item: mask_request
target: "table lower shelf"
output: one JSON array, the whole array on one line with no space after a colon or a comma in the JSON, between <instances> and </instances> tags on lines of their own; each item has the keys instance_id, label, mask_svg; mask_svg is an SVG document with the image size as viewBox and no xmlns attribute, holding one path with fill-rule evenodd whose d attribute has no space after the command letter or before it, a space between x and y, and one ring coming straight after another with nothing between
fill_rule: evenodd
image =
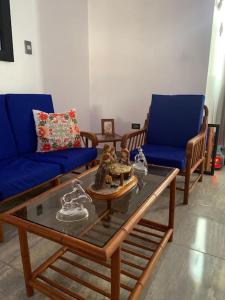
<instances>
[{"instance_id":1,"label":"table lower shelf","mask_svg":"<svg viewBox=\"0 0 225 300\"><path fill-rule=\"evenodd\" d=\"M59 250L35 270L29 284L33 287L52 299L59 300L63 300L76 299L81 300L90 299L90 295L97 294L92 299L96 299L99 294L99 299L111 299L111 261L103 262L88 254L64 247ZM120 289L121 299L137 299L146 282L168 241L172 238L173 230L164 225L142 219L121 246L121 280Z\"/></svg>"}]
</instances>

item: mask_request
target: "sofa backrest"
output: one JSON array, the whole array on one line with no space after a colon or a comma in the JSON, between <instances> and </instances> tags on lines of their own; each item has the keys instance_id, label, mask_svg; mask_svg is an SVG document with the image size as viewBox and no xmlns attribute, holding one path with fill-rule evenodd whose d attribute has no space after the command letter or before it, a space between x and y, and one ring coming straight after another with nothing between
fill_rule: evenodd
<instances>
[{"instance_id":1,"label":"sofa backrest","mask_svg":"<svg viewBox=\"0 0 225 300\"><path fill-rule=\"evenodd\" d=\"M147 137L147 144L165 145L177 147L186 147L187 142L192 138L198 134L200 130L203 118L205 96L201 95L174 95L170 96L166 95L153 95L149 115L149 121Z\"/></svg>"},{"instance_id":2,"label":"sofa backrest","mask_svg":"<svg viewBox=\"0 0 225 300\"><path fill-rule=\"evenodd\" d=\"M17 156L17 150L13 135L9 121L7 114L6 108L5 97L4 95L0 95L0 160Z\"/></svg>"},{"instance_id":3,"label":"sofa backrest","mask_svg":"<svg viewBox=\"0 0 225 300\"><path fill-rule=\"evenodd\" d=\"M13 132L19 154L24 154L36 151L37 145L37 139L32 109L39 110L49 113L55 112L54 111L51 95L39 94L6 94L6 102L7 110L9 118Z\"/></svg>"}]
</instances>

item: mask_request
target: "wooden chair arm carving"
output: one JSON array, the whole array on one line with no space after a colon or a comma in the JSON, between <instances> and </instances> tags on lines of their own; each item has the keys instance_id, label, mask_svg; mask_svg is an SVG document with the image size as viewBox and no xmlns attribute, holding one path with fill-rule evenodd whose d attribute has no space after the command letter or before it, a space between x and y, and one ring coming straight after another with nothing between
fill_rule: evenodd
<instances>
[{"instance_id":1,"label":"wooden chair arm carving","mask_svg":"<svg viewBox=\"0 0 225 300\"><path fill-rule=\"evenodd\" d=\"M145 143L146 139L146 135L147 131L146 129L142 129L140 130L139 130L125 134L126 135L123 135L121 143L121 148L126 148L130 151L131 151L137 148L142 146Z\"/></svg>"},{"instance_id":2,"label":"wooden chair arm carving","mask_svg":"<svg viewBox=\"0 0 225 300\"><path fill-rule=\"evenodd\" d=\"M188 163L189 167L194 169L201 163L204 158L205 150L205 133L201 133L188 141L186 149L187 165Z\"/></svg>"},{"instance_id":3,"label":"wooden chair arm carving","mask_svg":"<svg viewBox=\"0 0 225 300\"><path fill-rule=\"evenodd\" d=\"M98 145L98 141L96 135L94 133L90 132L81 131L80 134L80 135L85 147L88 147L89 145L89 141L91 142L91 146L94 147L96 147Z\"/></svg>"},{"instance_id":4,"label":"wooden chair arm carving","mask_svg":"<svg viewBox=\"0 0 225 300\"><path fill-rule=\"evenodd\" d=\"M204 160L206 143L205 144L206 135L208 124L208 110L207 106L204 106L204 116L202 125L201 130L199 134L188 141L186 149L187 164L187 168L192 170L196 169L199 164Z\"/></svg>"}]
</instances>

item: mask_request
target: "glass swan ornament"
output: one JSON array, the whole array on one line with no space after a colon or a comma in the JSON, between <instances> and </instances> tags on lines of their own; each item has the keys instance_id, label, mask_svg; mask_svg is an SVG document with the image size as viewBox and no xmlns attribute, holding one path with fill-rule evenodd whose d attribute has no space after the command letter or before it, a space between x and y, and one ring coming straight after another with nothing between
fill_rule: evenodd
<instances>
[{"instance_id":1,"label":"glass swan ornament","mask_svg":"<svg viewBox=\"0 0 225 300\"><path fill-rule=\"evenodd\" d=\"M138 148L138 153L135 157L135 161L133 165L134 173L136 173L137 175L141 174L139 175L147 175L148 171L148 166L146 158L141 147Z\"/></svg>"},{"instance_id":2,"label":"glass swan ornament","mask_svg":"<svg viewBox=\"0 0 225 300\"><path fill-rule=\"evenodd\" d=\"M61 198L61 202L62 208L58 211L56 215L56 219L60 221L67 222L81 221L87 219L89 215L88 209L86 208L85 208L84 204L91 203L92 203L92 199L91 198L84 190L81 185L80 181L76 179L77 180L74 180L72 184L73 188L72 187L72 192L67 193Z\"/></svg>"}]
</instances>

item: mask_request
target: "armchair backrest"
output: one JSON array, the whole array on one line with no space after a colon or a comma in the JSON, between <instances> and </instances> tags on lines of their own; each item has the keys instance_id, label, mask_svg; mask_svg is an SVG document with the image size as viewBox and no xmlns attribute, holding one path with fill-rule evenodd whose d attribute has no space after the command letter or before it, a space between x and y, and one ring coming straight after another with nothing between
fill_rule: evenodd
<instances>
[{"instance_id":1,"label":"armchair backrest","mask_svg":"<svg viewBox=\"0 0 225 300\"><path fill-rule=\"evenodd\" d=\"M39 94L7 94L5 96L7 109L9 118L13 132L19 154L24 154L36 151L37 145L37 141L35 125L32 109L39 110L49 113L54 112L53 104L51 95Z\"/></svg>"},{"instance_id":2,"label":"armchair backrest","mask_svg":"<svg viewBox=\"0 0 225 300\"><path fill-rule=\"evenodd\" d=\"M200 131L203 119L204 105L205 97L202 95L152 95L152 101L149 113L149 118L147 132L146 142L149 144L161 145L165 145L184 148L189 140L198 134Z\"/></svg>"}]
</instances>

